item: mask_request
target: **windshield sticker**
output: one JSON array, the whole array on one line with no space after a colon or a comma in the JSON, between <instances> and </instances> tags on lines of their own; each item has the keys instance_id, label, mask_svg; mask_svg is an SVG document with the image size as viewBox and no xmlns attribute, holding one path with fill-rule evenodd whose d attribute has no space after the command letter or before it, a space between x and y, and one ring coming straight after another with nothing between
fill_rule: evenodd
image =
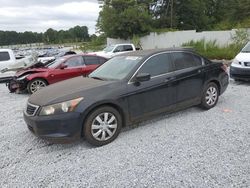
<instances>
[{"instance_id":1,"label":"windshield sticker","mask_svg":"<svg viewBox=\"0 0 250 188\"><path fill-rule=\"evenodd\" d=\"M126 60L133 60L134 61L142 59L142 57L134 56L130 56L126 57Z\"/></svg>"}]
</instances>

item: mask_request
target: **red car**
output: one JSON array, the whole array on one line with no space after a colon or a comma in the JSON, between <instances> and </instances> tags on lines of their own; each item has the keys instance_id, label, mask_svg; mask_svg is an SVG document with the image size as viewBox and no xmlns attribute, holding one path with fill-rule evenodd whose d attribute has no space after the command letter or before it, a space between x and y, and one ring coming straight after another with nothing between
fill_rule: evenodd
<instances>
[{"instance_id":1,"label":"red car","mask_svg":"<svg viewBox=\"0 0 250 188\"><path fill-rule=\"evenodd\" d=\"M40 68L31 68L19 71L16 74L11 81L7 84L10 92L19 92L27 89L30 94L35 92L41 88L54 83L75 77L80 76L86 76L102 64L107 61L107 59L99 56L82 54L83 55L71 55L62 57L49 64L44 67Z\"/></svg>"}]
</instances>

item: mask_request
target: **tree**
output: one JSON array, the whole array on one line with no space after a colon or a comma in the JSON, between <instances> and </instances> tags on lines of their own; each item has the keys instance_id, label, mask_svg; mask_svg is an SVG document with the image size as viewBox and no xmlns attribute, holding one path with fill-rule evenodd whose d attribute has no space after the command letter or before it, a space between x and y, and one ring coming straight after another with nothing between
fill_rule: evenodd
<instances>
[{"instance_id":1,"label":"tree","mask_svg":"<svg viewBox=\"0 0 250 188\"><path fill-rule=\"evenodd\" d=\"M150 31L151 22L151 18L147 10L147 8L144 3L139 3L134 0L104 0L103 8L99 15L97 26L100 32L104 32L108 37L121 38L125 39L130 38L135 34L144 34Z\"/></svg>"}]
</instances>

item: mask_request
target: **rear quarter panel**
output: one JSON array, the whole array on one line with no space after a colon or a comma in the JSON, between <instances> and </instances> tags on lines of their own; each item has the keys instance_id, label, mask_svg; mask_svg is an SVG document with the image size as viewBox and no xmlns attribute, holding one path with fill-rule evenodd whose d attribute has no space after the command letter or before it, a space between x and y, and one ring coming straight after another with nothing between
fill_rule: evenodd
<instances>
[{"instance_id":1,"label":"rear quarter panel","mask_svg":"<svg viewBox=\"0 0 250 188\"><path fill-rule=\"evenodd\" d=\"M228 73L223 70L222 68L223 64L221 63L213 62L210 64L206 65L204 71L205 69L205 81L204 88L209 82L213 82L217 83L218 87L219 87L220 93L221 94L225 91L229 83L229 78Z\"/></svg>"}]
</instances>

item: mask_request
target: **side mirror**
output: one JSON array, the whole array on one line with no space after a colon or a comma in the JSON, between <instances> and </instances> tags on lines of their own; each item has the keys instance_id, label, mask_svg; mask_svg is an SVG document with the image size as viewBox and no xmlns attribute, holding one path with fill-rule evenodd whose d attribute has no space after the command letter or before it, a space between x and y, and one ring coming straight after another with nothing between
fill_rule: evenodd
<instances>
[{"instance_id":1,"label":"side mirror","mask_svg":"<svg viewBox=\"0 0 250 188\"><path fill-rule=\"evenodd\" d=\"M140 74L136 75L135 80L137 82L142 82L149 81L151 79L151 75L147 73L138 73Z\"/></svg>"},{"instance_id":2,"label":"side mirror","mask_svg":"<svg viewBox=\"0 0 250 188\"><path fill-rule=\"evenodd\" d=\"M64 69L68 67L67 65L63 64L62 63L59 67L60 69Z\"/></svg>"}]
</instances>

